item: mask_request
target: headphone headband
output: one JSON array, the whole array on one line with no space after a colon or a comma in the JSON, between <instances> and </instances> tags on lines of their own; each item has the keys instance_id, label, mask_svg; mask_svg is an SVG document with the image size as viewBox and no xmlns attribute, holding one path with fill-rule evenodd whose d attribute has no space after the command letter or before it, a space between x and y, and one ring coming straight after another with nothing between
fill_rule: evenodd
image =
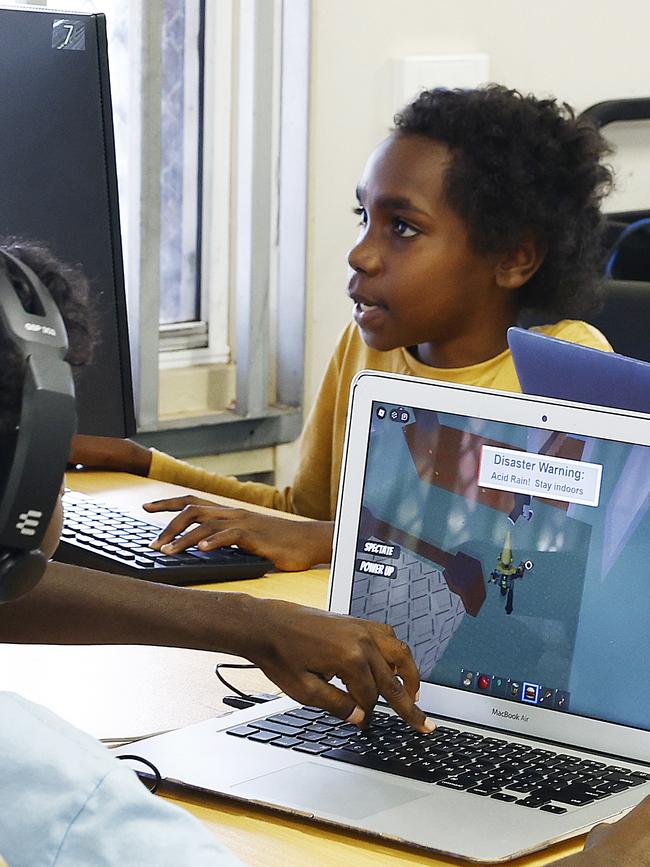
<instances>
[{"instance_id":1,"label":"headphone headband","mask_svg":"<svg viewBox=\"0 0 650 867\"><path fill-rule=\"evenodd\" d=\"M0 325L23 359L25 367L19 424L12 459L5 479L0 482L0 602L13 598L29 590L42 575L46 563L40 547L58 497L69 454L70 442L76 427L74 388L70 367L64 359L68 344L64 323L56 305L47 289L28 266L1 248L0 255L5 261L5 268L0 268ZM15 287L10 270L14 271L33 296L33 308L40 308L39 312L27 312Z\"/></svg>"}]
</instances>

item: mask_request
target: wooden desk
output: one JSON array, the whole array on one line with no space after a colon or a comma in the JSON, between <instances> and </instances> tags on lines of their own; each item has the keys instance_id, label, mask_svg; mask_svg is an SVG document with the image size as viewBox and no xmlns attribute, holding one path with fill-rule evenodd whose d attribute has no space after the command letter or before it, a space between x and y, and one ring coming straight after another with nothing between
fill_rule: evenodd
<instances>
[{"instance_id":1,"label":"wooden desk","mask_svg":"<svg viewBox=\"0 0 650 867\"><path fill-rule=\"evenodd\" d=\"M459 865L468 862L436 857L317 825L298 819L284 817L262 809L242 806L222 798L182 793L164 796L190 811L202 821L247 864L292 867L342 865L358 867L395 864ZM180 488L122 474L82 473L69 475L67 484L74 489L97 496L119 507L134 507L147 500L170 495ZM303 573L275 574L253 581L212 585L212 589L234 589L265 597L283 598L319 607L326 605L327 569L318 569ZM187 680L179 687L176 676L164 668L168 665L168 653L184 655L197 652L154 648L129 648L123 650L132 657L135 650L149 653L147 676L150 680L151 698L162 681L167 701L176 705L180 694L182 703L188 703ZM580 850L583 842L574 840L543 852L510 863L519 867L546 864ZM211 708L207 708L198 700L189 715L198 715L197 720L209 717L210 711L219 710L216 696L223 693L211 673L216 654L208 654L211 678L209 687L201 685L199 692L205 697L205 689L209 690ZM100 703L99 713L110 713L109 702L124 703L119 690L113 691L114 684L108 684L102 699L95 697ZM236 681L251 689L264 688L262 675L243 678L249 672L240 672ZM181 666L183 678L192 669L200 679L204 677L203 659L198 663L192 658L186 669ZM158 516L148 516L163 525L166 521ZM125 681L125 669L121 667L120 678ZM176 686L179 690L174 697L171 690ZM157 659L161 663L157 671L154 664ZM215 501L228 502L214 496Z\"/></svg>"}]
</instances>

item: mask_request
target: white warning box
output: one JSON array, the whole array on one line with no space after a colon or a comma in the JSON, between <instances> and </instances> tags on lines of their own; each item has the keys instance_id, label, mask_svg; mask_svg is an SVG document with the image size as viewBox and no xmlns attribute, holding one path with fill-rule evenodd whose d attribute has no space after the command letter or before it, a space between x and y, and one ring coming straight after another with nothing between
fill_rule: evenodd
<instances>
[{"instance_id":1,"label":"white warning box","mask_svg":"<svg viewBox=\"0 0 650 867\"><path fill-rule=\"evenodd\" d=\"M483 445L481 452L478 480L479 486L591 506L597 506L599 502L603 465Z\"/></svg>"}]
</instances>

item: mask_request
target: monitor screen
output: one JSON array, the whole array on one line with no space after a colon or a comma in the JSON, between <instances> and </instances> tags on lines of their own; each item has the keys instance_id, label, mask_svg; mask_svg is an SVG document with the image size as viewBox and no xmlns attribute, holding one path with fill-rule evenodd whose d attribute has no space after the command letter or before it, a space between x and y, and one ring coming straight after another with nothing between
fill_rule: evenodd
<instances>
[{"instance_id":1,"label":"monitor screen","mask_svg":"<svg viewBox=\"0 0 650 867\"><path fill-rule=\"evenodd\" d=\"M647 564L650 553L650 450L648 446L376 401L372 411L349 613L391 624L399 638L409 642L424 681L458 690L509 700L513 709L492 711L507 719L535 707L647 729L650 716L650 686L642 676L639 649L646 646L650 609L647 599Z\"/></svg>"},{"instance_id":2,"label":"monitor screen","mask_svg":"<svg viewBox=\"0 0 650 867\"><path fill-rule=\"evenodd\" d=\"M0 178L0 235L37 241L48 246L61 259L80 266L91 281L100 334L92 364L75 372L79 433L128 437L135 432L135 426L119 216L105 22L102 14L85 15L18 8L0 10Z\"/></svg>"}]
</instances>

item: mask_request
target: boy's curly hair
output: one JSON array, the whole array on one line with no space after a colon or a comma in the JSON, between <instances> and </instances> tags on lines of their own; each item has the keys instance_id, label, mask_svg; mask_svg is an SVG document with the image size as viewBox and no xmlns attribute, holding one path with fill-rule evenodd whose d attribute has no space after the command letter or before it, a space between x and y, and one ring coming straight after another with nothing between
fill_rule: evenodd
<instances>
[{"instance_id":1,"label":"boy's curly hair","mask_svg":"<svg viewBox=\"0 0 650 867\"><path fill-rule=\"evenodd\" d=\"M593 123L576 117L572 108L553 99L539 99L496 84L472 90L433 89L425 91L395 117L395 133L422 135L447 145L453 155L444 182L447 203L467 224L471 246L479 252L504 252L513 249L532 232L545 252L543 262L532 278L519 289L519 311L542 311L550 317L581 316L600 306L600 283L605 253L602 240L603 218L599 205L613 184L611 170L600 161L611 151Z\"/></svg>"},{"instance_id":2,"label":"boy's curly hair","mask_svg":"<svg viewBox=\"0 0 650 867\"><path fill-rule=\"evenodd\" d=\"M71 266L61 261L44 245L12 238L0 240L0 247L30 267L50 292L61 313L67 331L69 347L66 359L72 366L80 366L89 362L96 339L96 328L94 316L89 308L89 283L80 268ZM24 363L19 353L0 325L0 434L10 433L17 425L21 405L24 374ZM0 257L0 268L7 268L7 273L25 305L30 304L29 291L16 272Z\"/></svg>"}]
</instances>

